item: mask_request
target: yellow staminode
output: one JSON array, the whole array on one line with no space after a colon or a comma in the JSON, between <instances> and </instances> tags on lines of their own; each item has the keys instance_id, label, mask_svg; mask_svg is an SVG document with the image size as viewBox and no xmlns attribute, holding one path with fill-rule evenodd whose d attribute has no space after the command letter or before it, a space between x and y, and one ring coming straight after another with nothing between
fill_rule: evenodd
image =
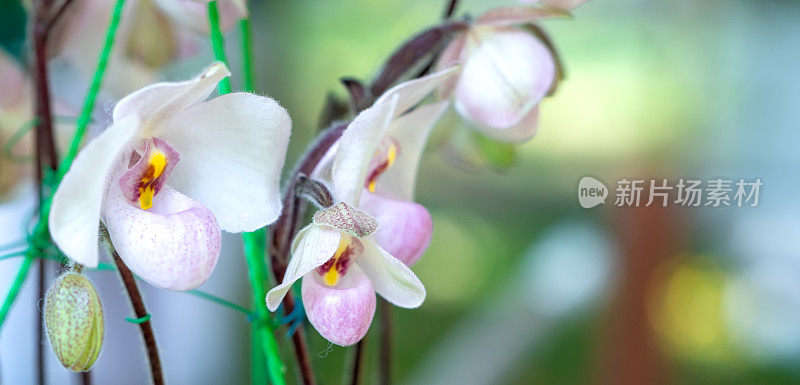
<instances>
[{"instance_id":1,"label":"yellow staminode","mask_svg":"<svg viewBox=\"0 0 800 385\"><path fill-rule=\"evenodd\" d=\"M335 286L338 282L339 278L340 278L337 270L335 264L329 268L329 270L323 275L323 279L326 285L331 286Z\"/></svg>"},{"instance_id":2,"label":"yellow staminode","mask_svg":"<svg viewBox=\"0 0 800 385\"><path fill-rule=\"evenodd\" d=\"M148 166L141 179L141 183L139 189L140 194L139 199L140 207L144 210L151 208L153 204L152 202L155 191L154 181L161 176L165 169L168 161L166 156L163 152L156 150L150 156L148 162Z\"/></svg>"},{"instance_id":3,"label":"yellow staminode","mask_svg":"<svg viewBox=\"0 0 800 385\"><path fill-rule=\"evenodd\" d=\"M350 243L349 238L345 236L342 236L338 247L333 257L332 256L333 262L330 267L325 273L322 278L325 284L329 286L335 286L338 282L341 276L338 271L339 259L344 254L348 247Z\"/></svg>"}]
</instances>

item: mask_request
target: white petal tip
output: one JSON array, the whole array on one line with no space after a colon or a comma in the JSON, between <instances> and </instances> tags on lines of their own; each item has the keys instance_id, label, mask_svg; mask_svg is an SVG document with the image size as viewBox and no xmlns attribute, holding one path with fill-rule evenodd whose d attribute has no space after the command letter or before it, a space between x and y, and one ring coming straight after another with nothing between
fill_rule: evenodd
<instances>
[{"instance_id":1,"label":"white petal tip","mask_svg":"<svg viewBox=\"0 0 800 385\"><path fill-rule=\"evenodd\" d=\"M218 78L223 79L221 78L227 77L231 75L231 73L224 62L218 61L212 64L204 70L200 77L203 78L209 77Z\"/></svg>"}]
</instances>

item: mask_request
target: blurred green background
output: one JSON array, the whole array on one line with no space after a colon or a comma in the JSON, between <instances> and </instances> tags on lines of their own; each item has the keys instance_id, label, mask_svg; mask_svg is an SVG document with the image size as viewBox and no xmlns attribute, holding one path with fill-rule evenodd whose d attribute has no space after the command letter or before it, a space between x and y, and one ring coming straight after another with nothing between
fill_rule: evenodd
<instances>
[{"instance_id":1,"label":"blurred green background","mask_svg":"<svg viewBox=\"0 0 800 385\"><path fill-rule=\"evenodd\" d=\"M519 147L514 164L500 172L457 170L434 144L423 162L418 185L418 199L434 213L435 233L431 248L415 269L429 290L428 302L418 311L396 310L396 378L411 383L704 383L777 384L800 383L798 333L799 312L798 263L798 205L791 197L798 186L796 172L800 90L797 41L800 37L800 3L793 1L597 1L591 1L575 11L573 20L544 21L565 62L567 77L554 97L542 102L539 134L530 142ZM295 155L312 135L326 91L344 92L336 80L342 76L371 77L396 44L439 18L443 4L432 1L389 1L266 2L255 6L255 13L264 18L257 35L261 89L278 98L293 114ZM762 178L765 184L759 208L717 208L620 209L612 206L585 210L576 203L577 180L588 174L612 186L622 178ZM524 306L540 297L559 299L570 288L594 279L597 285L572 307L551 316L537 316L543 306ZM527 292L511 282L541 279L535 269L546 269L547 262L535 263L561 253L581 255L547 274L563 274L560 281L531 286L548 292ZM335 349L315 363L334 384L341 377L347 350ZM509 1L462 1L458 10L474 14ZM370 334L368 368L376 366L377 338ZM788 271L787 277L751 273L771 269ZM453 115L442 122L438 130L462 123ZM328 346L318 337L312 345L319 352ZM599 237L598 246L585 238ZM779 267L760 268L773 262Z\"/></svg>"}]
</instances>

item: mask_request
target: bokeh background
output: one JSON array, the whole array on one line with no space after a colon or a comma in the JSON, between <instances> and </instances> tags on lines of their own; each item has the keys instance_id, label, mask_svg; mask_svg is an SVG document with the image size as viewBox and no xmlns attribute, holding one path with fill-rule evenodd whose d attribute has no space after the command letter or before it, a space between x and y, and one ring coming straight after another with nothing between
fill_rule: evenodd
<instances>
[{"instance_id":1,"label":"bokeh background","mask_svg":"<svg viewBox=\"0 0 800 385\"><path fill-rule=\"evenodd\" d=\"M414 268L429 291L425 304L417 310L394 309L394 380L400 384L574 384L578 383L649 384L800 384L800 227L798 127L800 120L800 2L792 0L676 0L670 1L594 0L575 10L573 19L544 21L565 62L567 76L555 96L543 102L538 136L513 151L503 147L474 154L474 138L461 141L461 162L453 159L453 143L434 137L420 172L416 198L433 213L435 232L429 251ZM430 0L252 1L258 91L277 99L292 115L294 126L288 164L297 158L317 131L325 94L345 95L337 80L344 75L370 79L397 44L439 19L444 3ZM178 384L246 384L249 377L249 323L242 313L187 294L161 291L142 283L158 340L168 382ZM125 12L132 39L117 49L159 70L148 72L135 65L113 64L92 129L103 129L114 101L148 81L180 79L196 73L211 61L212 54L201 36L171 46L161 34L186 35L170 25L144 0L130 0ZM588 174L613 189L621 178L762 179L759 207L694 208L668 207L616 208L611 197L606 205L584 210L577 202L577 182ZM88 274L99 288L106 313L107 335L103 352L92 372L97 384L146 384L147 366L137 327L124 321L131 311L114 272L96 271ZM85 0L101 4L96 12L70 14L82 27L65 33L63 49L51 63L61 137L66 139L90 78L111 1ZM0 336L0 383L34 383L39 306L35 279L29 279ZM3 159L0 244L20 239L33 207L34 189L23 160ZM243 305L249 303L245 266L237 236L228 236L215 274L201 289ZM308 328L313 364L323 385L346 382L351 349L332 346ZM30 117L25 81L3 74L2 128L4 141ZM378 316L366 341L366 383L376 380ZM78 377L66 372L48 351L47 383L77 383ZM510 0L464 0L458 12L476 14L493 6L515 4ZM21 260L0 260L0 293L4 296ZM238 41L235 31L227 33L230 64L236 74ZM449 132L464 124L453 112L440 123L436 133ZM136 31L134 23L158 26ZM292 346L283 343L288 363ZM58 273L51 262L50 279Z\"/></svg>"}]
</instances>

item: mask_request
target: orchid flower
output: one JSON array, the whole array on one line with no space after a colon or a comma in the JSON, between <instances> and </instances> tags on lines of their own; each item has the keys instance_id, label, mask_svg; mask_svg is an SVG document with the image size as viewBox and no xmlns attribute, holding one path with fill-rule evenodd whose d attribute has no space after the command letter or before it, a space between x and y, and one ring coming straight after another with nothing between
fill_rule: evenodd
<instances>
[{"instance_id":1,"label":"orchid flower","mask_svg":"<svg viewBox=\"0 0 800 385\"><path fill-rule=\"evenodd\" d=\"M156 84L144 88L123 99L114 107L112 124L81 151L55 193L49 219L51 236L60 249L75 262L91 267L98 265L98 224L101 218L107 228L113 245L132 271L153 285L172 290L191 290L207 280L216 263L220 246L220 229L230 232L253 231L276 220L281 208L278 185L292 123L287 112L272 99L247 93L232 93L204 102L219 81L230 74L223 63L215 63L198 76L188 81Z\"/></svg>"},{"instance_id":2,"label":"orchid flower","mask_svg":"<svg viewBox=\"0 0 800 385\"><path fill-rule=\"evenodd\" d=\"M380 147L371 160L366 187L358 208L374 216L382 226L374 233L379 245L408 266L412 266L422 255L428 247L432 236L433 228L431 216L425 207L413 201L414 190L418 167L430 131L449 106L449 102L445 101L418 107L395 120L390 126L380 143Z\"/></svg>"},{"instance_id":3,"label":"orchid flower","mask_svg":"<svg viewBox=\"0 0 800 385\"><path fill-rule=\"evenodd\" d=\"M413 138L415 132L396 134L403 142L387 140L387 129L408 127L441 113L442 105L420 107L398 119L399 115L407 111L453 74L454 70L446 70L396 86L378 99L373 106L360 113L349 125L340 139L330 164L330 184L333 204L315 213L312 223L300 231L293 241L291 258L282 282L267 293L266 300L269 309L274 312L294 282L302 278L302 296L308 319L323 337L336 344L344 346L355 344L366 334L375 312L375 291L397 307L412 308L420 306L424 300L426 293L423 285L409 267L381 246L376 234L381 226L392 226L391 221L404 218L383 217L386 221L381 223L373 216L359 209L363 191L381 191L386 187L411 182L398 188L399 197L409 197L414 185L406 176L415 174L420 150L425 138ZM387 174L399 150L398 144L409 144L408 157L392 171L395 177L389 179L389 174L379 176L384 170ZM416 133L425 135L429 127L424 127Z\"/></svg>"},{"instance_id":4,"label":"orchid flower","mask_svg":"<svg viewBox=\"0 0 800 385\"><path fill-rule=\"evenodd\" d=\"M520 143L528 140L535 134L538 123L538 103L552 90L557 75L555 58L549 47L535 35L521 26L543 18L564 14L561 10L518 7L492 9L476 19L470 28L458 36L444 49L435 68L447 68L462 63L461 75L441 88L441 97L448 98L454 95L455 107L459 114L475 124L480 131L488 136L502 141Z\"/></svg>"}]
</instances>

